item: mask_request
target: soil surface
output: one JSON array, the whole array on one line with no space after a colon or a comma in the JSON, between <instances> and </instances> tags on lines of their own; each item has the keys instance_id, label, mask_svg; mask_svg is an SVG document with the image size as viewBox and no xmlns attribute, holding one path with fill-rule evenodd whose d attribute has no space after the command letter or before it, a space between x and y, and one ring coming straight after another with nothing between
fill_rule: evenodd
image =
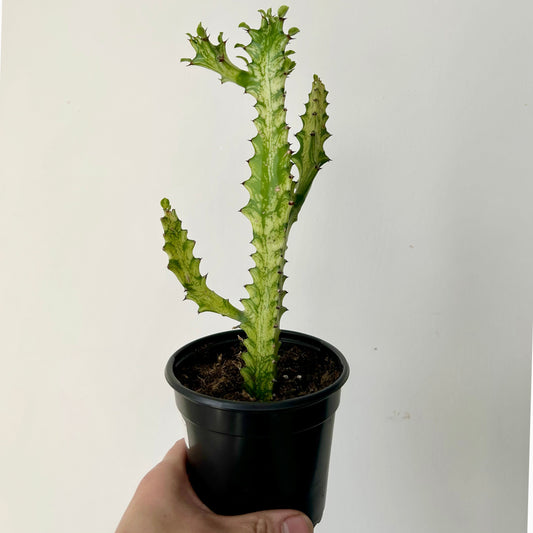
<instances>
[{"instance_id":1,"label":"soil surface","mask_svg":"<svg viewBox=\"0 0 533 533\"><path fill-rule=\"evenodd\" d=\"M245 401L256 401L243 388L244 382L239 370L244 364L241 355L243 348L241 342L236 342L234 346L224 352L211 351L207 346L185 360L176 370L176 376L185 387L200 393L222 399ZM341 375L341 365L337 360L324 353L294 345L286 346L282 344L280 348L277 369L278 376L274 384L273 400L277 401L296 397L319 391L334 382Z\"/></svg>"}]
</instances>

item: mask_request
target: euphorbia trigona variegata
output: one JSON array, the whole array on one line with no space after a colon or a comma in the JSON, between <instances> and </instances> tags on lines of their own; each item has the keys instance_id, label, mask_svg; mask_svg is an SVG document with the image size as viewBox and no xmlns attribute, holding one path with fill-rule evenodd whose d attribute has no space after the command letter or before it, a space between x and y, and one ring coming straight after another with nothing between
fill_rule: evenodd
<instances>
[{"instance_id":1,"label":"euphorbia trigona variegata","mask_svg":"<svg viewBox=\"0 0 533 533\"><path fill-rule=\"evenodd\" d=\"M288 7L282 6L275 15L269 10L260 12L262 18L260 28L254 29L243 23L239 24L249 33L250 41L247 45L237 44L250 58L241 57L247 66L240 68L231 61L226 51L226 43L221 32L216 43L212 43L203 26L199 24L196 37L189 34L190 42L196 53L195 58L182 60L192 65L202 66L220 74L222 82L232 82L240 86L255 99L257 135L252 139L254 154L248 162L252 175L243 183L251 198L241 211L250 221L253 233L252 243L255 248L252 258L255 264L250 270L252 282L246 286L248 297L241 300L242 309L238 309L207 286L206 277L200 273L200 260L193 255L194 241L188 238L187 233L167 198L162 200L165 250L169 257L168 267L177 277L186 291L186 298L197 302L200 312L209 311L218 313L238 321L245 334L243 359L245 364L241 370L246 391L259 401L271 400L279 347L280 320L286 309L283 305L287 241L291 227L296 220L314 179L321 166L329 160L323 149L324 143L329 136L325 126L328 117L326 113L326 89L316 74L302 120L302 130L295 135L299 143L299 150L294 154L289 146L285 102L285 82L295 65L287 46L299 30L293 27L285 33L283 27ZM294 165L298 172L297 180L292 174Z\"/></svg>"}]
</instances>

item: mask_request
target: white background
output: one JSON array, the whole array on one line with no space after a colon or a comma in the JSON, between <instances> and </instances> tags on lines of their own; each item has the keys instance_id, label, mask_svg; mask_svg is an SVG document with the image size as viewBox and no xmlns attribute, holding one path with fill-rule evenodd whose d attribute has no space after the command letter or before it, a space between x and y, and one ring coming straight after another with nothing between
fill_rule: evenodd
<instances>
[{"instance_id":1,"label":"white background","mask_svg":"<svg viewBox=\"0 0 533 533\"><path fill-rule=\"evenodd\" d=\"M529 400L533 290L533 98L533 6L529 0L354 0L293 0L286 25L302 29L293 42L297 67L288 82L289 121L296 132L313 73L320 75L330 92L328 153L333 160L320 173L289 242L286 327L324 337L346 353L352 372L337 416L326 514L317 531L324 533L524 533L526 526ZM247 40L238 23L259 24L257 9L270 6L259 1L101 0L10 0L4 3L0 124L0 319L2 370L0 374L0 531L8 533L101 533L113 531L138 481L183 432L162 367L175 348L199 336L232 327L234 322L207 314L197 317L195 304L181 301L183 293L167 267L162 247L159 199L168 195L189 229L212 287L237 302L248 279L250 230L239 210L248 200L241 182L247 178L253 115L252 100L233 84L220 85L215 74L177 62L193 53L185 37L202 20L214 37L223 29L231 44Z\"/></svg>"}]
</instances>

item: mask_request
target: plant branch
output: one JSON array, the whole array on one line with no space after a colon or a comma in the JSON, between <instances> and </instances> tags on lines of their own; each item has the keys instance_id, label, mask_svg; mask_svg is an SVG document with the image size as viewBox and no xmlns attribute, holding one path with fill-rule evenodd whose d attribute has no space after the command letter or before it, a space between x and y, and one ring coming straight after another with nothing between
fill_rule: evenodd
<instances>
[{"instance_id":1,"label":"plant branch","mask_svg":"<svg viewBox=\"0 0 533 533\"><path fill-rule=\"evenodd\" d=\"M298 152L291 157L299 172L299 178L295 188L293 212L291 213L290 226L296 221L300 210L306 198L315 177L322 166L330 160L323 148L325 141L331 136L326 129L326 122L329 118L326 113L327 103L326 98L328 93L320 79L315 75L313 80L312 87L306 107L305 112L301 117L303 125L301 130L295 135L300 145Z\"/></svg>"},{"instance_id":2,"label":"plant branch","mask_svg":"<svg viewBox=\"0 0 533 533\"><path fill-rule=\"evenodd\" d=\"M197 36L188 33L190 42L196 52L195 58L182 58L181 61L187 62L191 65L202 66L220 74L222 83L230 81L246 88L249 76L247 72L234 65L230 60L226 51L226 42L223 38L223 32L218 35L218 44L212 44L205 30L200 22L197 31Z\"/></svg>"},{"instance_id":3,"label":"plant branch","mask_svg":"<svg viewBox=\"0 0 533 533\"><path fill-rule=\"evenodd\" d=\"M186 290L186 298L196 302L199 307L198 312L215 312L241 322L243 318L243 312L233 306L228 299L224 299L207 287L206 281L207 275L201 275L199 268L200 260L193 255L195 241L188 239L186 230L182 228L182 224L175 211L170 205L168 199L162 199L161 204L164 210L164 215L161 219L164 231L165 244L163 248L169 258L168 269L173 272Z\"/></svg>"}]
</instances>

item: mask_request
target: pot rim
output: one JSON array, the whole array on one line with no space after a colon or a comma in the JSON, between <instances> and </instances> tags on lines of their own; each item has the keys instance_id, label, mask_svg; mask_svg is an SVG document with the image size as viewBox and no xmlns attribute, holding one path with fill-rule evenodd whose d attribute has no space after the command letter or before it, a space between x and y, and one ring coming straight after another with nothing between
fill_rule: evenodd
<instances>
[{"instance_id":1,"label":"pot rim","mask_svg":"<svg viewBox=\"0 0 533 533\"><path fill-rule=\"evenodd\" d=\"M319 338L305 333L289 330L280 330L280 338L286 337L285 342L292 342L304 341L313 345L327 350L337 357L342 367L341 373L337 380L323 389L306 395L288 399L268 402L258 401L252 401L232 400L217 398L200 393L187 388L178 380L174 372L174 368L176 360L195 345L199 343L213 342L215 337L220 340L236 337L240 334L245 335L241 329L233 329L211 334L194 340L179 348L169 359L165 368L165 377L170 386L178 393L195 403L205 405L215 409L254 412L282 410L308 406L320 401L338 391L347 381L349 374L349 365L343 354L331 344Z\"/></svg>"}]
</instances>

